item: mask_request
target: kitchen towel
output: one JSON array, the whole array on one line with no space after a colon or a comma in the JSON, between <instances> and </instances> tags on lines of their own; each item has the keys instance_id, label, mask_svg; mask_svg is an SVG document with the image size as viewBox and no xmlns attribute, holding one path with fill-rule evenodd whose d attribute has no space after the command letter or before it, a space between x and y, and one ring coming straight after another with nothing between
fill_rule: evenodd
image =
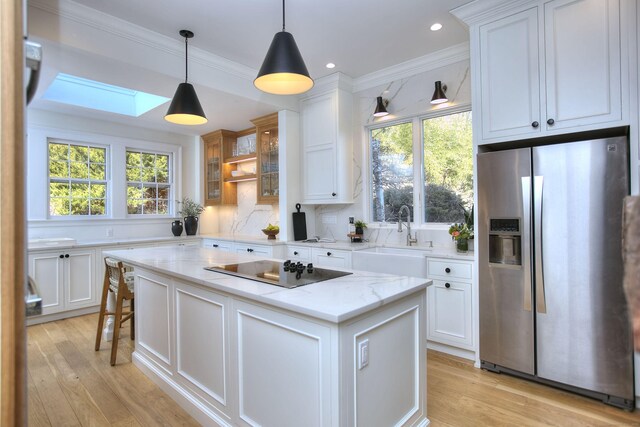
<instances>
[{"instance_id":1,"label":"kitchen towel","mask_svg":"<svg viewBox=\"0 0 640 427\"><path fill-rule=\"evenodd\" d=\"M635 352L640 352L640 196L628 196L624 199L623 222L623 242L624 278L624 287L627 300L629 313L632 323L635 347Z\"/></svg>"}]
</instances>

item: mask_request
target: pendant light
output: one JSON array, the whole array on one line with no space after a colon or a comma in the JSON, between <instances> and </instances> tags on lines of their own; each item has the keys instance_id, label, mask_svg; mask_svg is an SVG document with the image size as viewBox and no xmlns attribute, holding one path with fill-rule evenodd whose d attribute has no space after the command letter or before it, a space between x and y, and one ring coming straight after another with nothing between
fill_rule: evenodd
<instances>
[{"instance_id":1,"label":"pendant light","mask_svg":"<svg viewBox=\"0 0 640 427\"><path fill-rule=\"evenodd\" d=\"M179 84L166 115L165 120L174 123L184 125L197 125L207 123L207 119L196 94L195 90L191 84L187 82L188 76L188 39L193 37L194 33L188 30L180 30L179 34L185 38L185 82Z\"/></svg>"},{"instance_id":2,"label":"pendant light","mask_svg":"<svg viewBox=\"0 0 640 427\"><path fill-rule=\"evenodd\" d=\"M436 81L435 84L435 89L430 103L433 104L439 104L443 103L448 102L448 98L446 97L445 92L447 90L447 86L441 84L441 81Z\"/></svg>"},{"instance_id":3,"label":"pendant light","mask_svg":"<svg viewBox=\"0 0 640 427\"><path fill-rule=\"evenodd\" d=\"M254 81L254 85L261 91L273 94L284 95L291 95L303 93L307 91L313 87L314 83L310 77L308 71L292 34L285 31L285 0L283 0L282 10L283 16L283 24L282 31L275 34L257 77Z\"/></svg>"}]
</instances>

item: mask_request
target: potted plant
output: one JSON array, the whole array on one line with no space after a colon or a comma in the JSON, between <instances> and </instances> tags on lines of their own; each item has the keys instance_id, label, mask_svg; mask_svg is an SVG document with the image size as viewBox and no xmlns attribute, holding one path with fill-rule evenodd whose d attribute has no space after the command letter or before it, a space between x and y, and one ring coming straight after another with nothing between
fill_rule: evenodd
<instances>
[{"instance_id":1,"label":"potted plant","mask_svg":"<svg viewBox=\"0 0 640 427\"><path fill-rule=\"evenodd\" d=\"M452 238L456 243L456 248L458 252L463 253L468 252L468 240L474 237L473 230L469 228L466 223L453 223L449 229L449 233L452 237Z\"/></svg>"},{"instance_id":2,"label":"potted plant","mask_svg":"<svg viewBox=\"0 0 640 427\"><path fill-rule=\"evenodd\" d=\"M195 235L197 231L198 225L198 218L200 214L204 211L204 207L191 199L186 197L182 199L182 201L177 203L182 206L178 213L180 215L184 217L184 223L187 236L188 235Z\"/></svg>"},{"instance_id":3,"label":"potted plant","mask_svg":"<svg viewBox=\"0 0 640 427\"><path fill-rule=\"evenodd\" d=\"M367 228L367 224L363 221L362 220L358 220L354 222L355 230L355 234L362 235L364 234L364 229Z\"/></svg>"}]
</instances>

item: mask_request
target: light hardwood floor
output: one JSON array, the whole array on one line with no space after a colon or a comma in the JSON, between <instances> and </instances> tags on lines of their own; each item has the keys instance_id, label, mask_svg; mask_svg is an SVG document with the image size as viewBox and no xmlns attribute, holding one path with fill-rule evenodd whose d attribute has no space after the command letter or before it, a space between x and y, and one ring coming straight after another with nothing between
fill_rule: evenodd
<instances>
[{"instance_id":1,"label":"light hardwood floor","mask_svg":"<svg viewBox=\"0 0 640 427\"><path fill-rule=\"evenodd\" d=\"M93 351L97 318L95 314L28 327L28 426L185 426L198 425L193 419L130 363L133 345L129 338L128 327L122 329L116 367L109 366L110 343L103 343L100 352ZM435 352L428 351L428 417L433 427L468 426L640 426L640 410L632 413L607 406L597 401L504 375L498 375L475 369L471 362Z\"/></svg>"}]
</instances>

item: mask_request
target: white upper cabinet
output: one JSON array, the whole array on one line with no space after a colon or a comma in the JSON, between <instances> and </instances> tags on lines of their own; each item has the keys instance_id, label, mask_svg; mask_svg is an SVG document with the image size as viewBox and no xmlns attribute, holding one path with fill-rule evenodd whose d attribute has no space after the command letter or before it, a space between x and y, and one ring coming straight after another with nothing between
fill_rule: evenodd
<instances>
[{"instance_id":1,"label":"white upper cabinet","mask_svg":"<svg viewBox=\"0 0 640 427\"><path fill-rule=\"evenodd\" d=\"M496 19L485 13L486 18L472 26L471 33L478 51L472 54L475 63L474 80L479 86L474 95L474 102L481 106L480 111L474 110L481 123L480 144L574 132L623 125L623 90L621 58L621 35L620 0L556 0L545 2L527 2L521 11Z\"/></svg>"},{"instance_id":2,"label":"white upper cabinet","mask_svg":"<svg viewBox=\"0 0 640 427\"><path fill-rule=\"evenodd\" d=\"M344 90L336 89L327 93L307 98L301 102L302 114L302 149L303 165L302 169L303 187L302 204L353 203L352 172L353 149L351 128L352 116L352 95Z\"/></svg>"},{"instance_id":3,"label":"white upper cabinet","mask_svg":"<svg viewBox=\"0 0 640 427\"><path fill-rule=\"evenodd\" d=\"M481 111L483 139L488 139L509 136L539 133L540 127L540 79L538 61L539 56L538 37L538 12L536 7L485 25L480 27ZM474 110L474 116L478 111Z\"/></svg>"}]
</instances>

